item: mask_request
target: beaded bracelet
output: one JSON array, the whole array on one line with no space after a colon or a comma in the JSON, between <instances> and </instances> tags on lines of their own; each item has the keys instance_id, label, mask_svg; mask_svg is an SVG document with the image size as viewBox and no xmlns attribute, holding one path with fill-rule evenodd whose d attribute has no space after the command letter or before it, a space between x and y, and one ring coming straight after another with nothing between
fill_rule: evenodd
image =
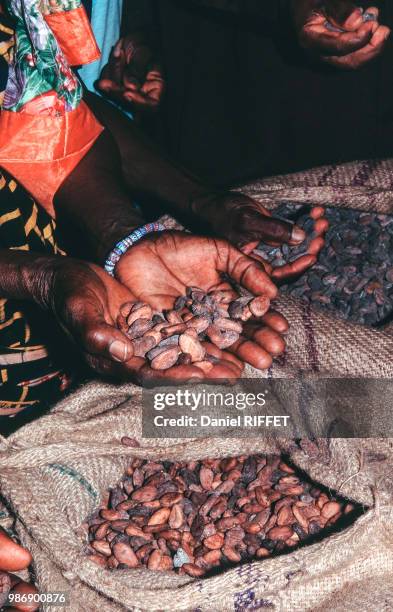
<instances>
[{"instance_id":1,"label":"beaded bracelet","mask_svg":"<svg viewBox=\"0 0 393 612\"><path fill-rule=\"evenodd\" d=\"M121 257L137 242L149 233L160 231L164 231L165 227L159 222L149 223L133 231L130 235L118 242L107 258L104 267L107 273L108 273L113 277L115 268Z\"/></svg>"}]
</instances>

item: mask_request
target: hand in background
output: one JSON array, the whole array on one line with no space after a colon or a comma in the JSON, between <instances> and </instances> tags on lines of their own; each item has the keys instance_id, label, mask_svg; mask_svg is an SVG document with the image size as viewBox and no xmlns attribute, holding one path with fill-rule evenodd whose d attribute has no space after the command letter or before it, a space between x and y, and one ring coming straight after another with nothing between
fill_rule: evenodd
<instances>
[{"instance_id":1,"label":"hand in background","mask_svg":"<svg viewBox=\"0 0 393 612\"><path fill-rule=\"evenodd\" d=\"M253 257L252 252L257 246L261 242L274 246L279 246L285 243L293 246L301 244L307 236L301 228L286 221L276 218L259 202L241 193L230 192L222 194L214 194L196 199L193 203L193 211L206 225L211 233L221 236L239 247L246 254ZM308 254L300 258L295 262L274 270L264 263L265 270L274 282L280 281L284 282L303 273L315 264L318 254L324 245L323 235L327 231L328 223L324 216L323 208L319 207L310 213L315 215L315 237L309 245Z\"/></svg>"},{"instance_id":2,"label":"hand in background","mask_svg":"<svg viewBox=\"0 0 393 612\"><path fill-rule=\"evenodd\" d=\"M357 69L377 57L381 52L390 33L390 28L379 24L379 12L377 8L371 7L364 12L349 0L326 0L323 6L315 0L292 0L292 10L300 44L315 57L322 61L338 68L347 69Z\"/></svg>"},{"instance_id":3,"label":"hand in background","mask_svg":"<svg viewBox=\"0 0 393 612\"><path fill-rule=\"evenodd\" d=\"M119 40L112 51L109 61L102 71L97 87L103 93L120 104L138 111L154 111L158 109L164 92L165 84L161 67L150 43L143 32L137 32L124 37Z\"/></svg>"}]
</instances>

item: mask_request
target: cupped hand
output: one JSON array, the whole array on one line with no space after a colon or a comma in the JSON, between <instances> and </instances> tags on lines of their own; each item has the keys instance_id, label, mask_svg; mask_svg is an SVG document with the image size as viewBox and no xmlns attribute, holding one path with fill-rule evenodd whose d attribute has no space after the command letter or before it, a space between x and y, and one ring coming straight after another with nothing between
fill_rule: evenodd
<instances>
[{"instance_id":1,"label":"cupped hand","mask_svg":"<svg viewBox=\"0 0 393 612\"><path fill-rule=\"evenodd\" d=\"M239 247L245 254L253 257L253 251L261 241L275 247L286 243L292 246L297 246L305 240L306 234L301 228L287 221L276 218L259 202L243 194L235 192L220 194L213 194L194 200L192 207L193 213L205 223L211 233L221 236ZM311 210L310 215L316 220L314 229L315 237L310 243L307 254L293 263L276 270L264 263L265 270L275 281L279 280L283 282L301 274L314 265L318 255L324 244L323 236L328 228L328 223L324 216L324 210L321 206ZM260 258L255 257L259 261L263 262Z\"/></svg>"},{"instance_id":2,"label":"cupped hand","mask_svg":"<svg viewBox=\"0 0 393 612\"><path fill-rule=\"evenodd\" d=\"M242 248L243 252L258 261L263 263L267 272L275 283L279 286L301 276L317 262L318 256L325 244L324 236L329 227L329 223L325 216L325 212L324 208L320 206L315 206L309 213L314 222L313 233L313 237L308 245L306 253L300 256L294 261L278 267L273 267L265 261L258 255L256 250L259 244L259 240L249 243ZM278 242L271 246L280 246Z\"/></svg>"},{"instance_id":3,"label":"cupped hand","mask_svg":"<svg viewBox=\"0 0 393 612\"><path fill-rule=\"evenodd\" d=\"M350 0L326 0L323 6L316 0L292 0L292 8L295 25L301 46L322 61L338 68L347 69L357 69L377 57L381 52L390 34L390 29L379 23L379 10L372 6L364 12ZM367 16L365 21L363 14Z\"/></svg>"},{"instance_id":4,"label":"cupped hand","mask_svg":"<svg viewBox=\"0 0 393 612\"><path fill-rule=\"evenodd\" d=\"M133 246L121 259L116 268L116 279L128 288L140 301L148 303L157 311L173 308L175 299L179 296L184 295L188 286L196 286L206 291L218 289L232 289L228 279L245 290L256 296L263 296L272 301L277 295L277 289L261 264L248 257L224 240L207 238L176 231L168 231L149 235ZM263 317L246 326L243 336L229 351L222 351L211 345L206 345L208 352L218 358L221 362L206 375L210 378L236 378L240 375L244 361L260 369L266 369L272 364L272 358L285 351L285 343L281 335L289 328L286 320L279 313L267 312ZM177 366L191 368L197 374L195 366ZM170 377L171 371L167 370L164 374Z\"/></svg>"},{"instance_id":5,"label":"cupped hand","mask_svg":"<svg viewBox=\"0 0 393 612\"><path fill-rule=\"evenodd\" d=\"M143 33L138 32L121 38L114 47L107 64L103 69L96 87L108 97L122 105L137 111L154 111L158 109L165 89L165 83L161 66L150 44L146 39Z\"/></svg>"}]
</instances>

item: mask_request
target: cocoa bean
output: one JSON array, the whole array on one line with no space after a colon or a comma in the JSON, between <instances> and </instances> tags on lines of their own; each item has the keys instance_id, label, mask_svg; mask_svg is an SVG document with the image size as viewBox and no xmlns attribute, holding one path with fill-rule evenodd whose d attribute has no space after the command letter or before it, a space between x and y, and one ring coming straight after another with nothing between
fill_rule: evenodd
<instances>
[{"instance_id":1,"label":"cocoa bean","mask_svg":"<svg viewBox=\"0 0 393 612\"><path fill-rule=\"evenodd\" d=\"M222 531L226 531L230 529L239 524L238 518L235 516L233 517L229 517L223 518L217 521L216 525L218 530Z\"/></svg>"},{"instance_id":2,"label":"cocoa bean","mask_svg":"<svg viewBox=\"0 0 393 612\"><path fill-rule=\"evenodd\" d=\"M171 511L169 508L163 508L159 510L158 510L152 515L148 521L148 526L155 525L159 525L164 524L168 521Z\"/></svg>"},{"instance_id":3,"label":"cocoa bean","mask_svg":"<svg viewBox=\"0 0 393 612\"><path fill-rule=\"evenodd\" d=\"M158 355L152 359L151 364L152 369L159 370L166 370L174 366L177 362L180 350L177 346L172 348L168 348L164 350Z\"/></svg>"},{"instance_id":4,"label":"cocoa bean","mask_svg":"<svg viewBox=\"0 0 393 612\"><path fill-rule=\"evenodd\" d=\"M189 365L192 363L192 359L190 354L186 353L181 353L178 358L177 365Z\"/></svg>"},{"instance_id":5,"label":"cocoa bean","mask_svg":"<svg viewBox=\"0 0 393 612\"><path fill-rule=\"evenodd\" d=\"M248 304L248 306L253 316L258 317L262 317L269 310L270 304L270 299L265 296L260 296L251 300Z\"/></svg>"},{"instance_id":6,"label":"cocoa bean","mask_svg":"<svg viewBox=\"0 0 393 612\"><path fill-rule=\"evenodd\" d=\"M159 341L152 335L146 335L142 337L135 339L132 341L134 353L134 356L144 358L148 352L156 346Z\"/></svg>"},{"instance_id":7,"label":"cocoa bean","mask_svg":"<svg viewBox=\"0 0 393 612\"><path fill-rule=\"evenodd\" d=\"M202 568L201 568L194 564L188 563L182 565L181 570L187 574L193 577L200 577L204 576L205 572L206 571Z\"/></svg>"},{"instance_id":8,"label":"cocoa bean","mask_svg":"<svg viewBox=\"0 0 393 612\"><path fill-rule=\"evenodd\" d=\"M202 466L200 470L199 475L200 482L203 488L208 491L212 489L212 485L214 477L214 475L213 471L209 468Z\"/></svg>"},{"instance_id":9,"label":"cocoa bean","mask_svg":"<svg viewBox=\"0 0 393 612\"><path fill-rule=\"evenodd\" d=\"M185 323L182 322L175 325L172 325L168 327L162 328L161 333L164 339L177 335L178 336L184 332L186 331L187 327ZM184 351L182 352L186 352L188 351Z\"/></svg>"},{"instance_id":10,"label":"cocoa bean","mask_svg":"<svg viewBox=\"0 0 393 612\"><path fill-rule=\"evenodd\" d=\"M145 541L149 541L153 540L151 535L144 532L139 526L134 523L129 523L129 525L125 528L125 532L128 536L133 537L139 537L144 538Z\"/></svg>"},{"instance_id":11,"label":"cocoa bean","mask_svg":"<svg viewBox=\"0 0 393 612\"><path fill-rule=\"evenodd\" d=\"M155 550L150 554L147 565L148 569L153 570L159 570L161 564L162 556L163 556L161 551L159 550Z\"/></svg>"},{"instance_id":12,"label":"cocoa bean","mask_svg":"<svg viewBox=\"0 0 393 612\"><path fill-rule=\"evenodd\" d=\"M174 325L182 324L183 322L180 314L175 310L164 311L164 315L168 323L173 326Z\"/></svg>"},{"instance_id":13,"label":"cocoa bean","mask_svg":"<svg viewBox=\"0 0 393 612\"><path fill-rule=\"evenodd\" d=\"M211 342L216 345L219 349L223 350L230 347L239 339L239 335L235 332L231 331L221 331L216 325L211 325L207 330L207 335Z\"/></svg>"},{"instance_id":14,"label":"cocoa bean","mask_svg":"<svg viewBox=\"0 0 393 612\"><path fill-rule=\"evenodd\" d=\"M196 330L198 334L201 334L206 331L211 323L209 317L200 315L201 316L192 316L187 322L187 326L188 328L192 328Z\"/></svg>"},{"instance_id":15,"label":"cocoa bean","mask_svg":"<svg viewBox=\"0 0 393 612\"><path fill-rule=\"evenodd\" d=\"M203 361L206 352L200 341L187 331L180 336L179 341L179 345L182 352L190 355L192 363L197 362Z\"/></svg>"},{"instance_id":16,"label":"cocoa bean","mask_svg":"<svg viewBox=\"0 0 393 612\"><path fill-rule=\"evenodd\" d=\"M150 485L148 485L137 490L133 492L131 496L133 501L144 502L151 501L156 499L157 495L157 487Z\"/></svg>"},{"instance_id":17,"label":"cocoa bean","mask_svg":"<svg viewBox=\"0 0 393 612\"><path fill-rule=\"evenodd\" d=\"M220 533L216 533L204 539L203 543L205 547L212 550L219 549L223 546L224 542L224 536Z\"/></svg>"},{"instance_id":18,"label":"cocoa bean","mask_svg":"<svg viewBox=\"0 0 393 612\"><path fill-rule=\"evenodd\" d=\"M112 552L110 545L107 541L103 540L92 541L91 545L97 552L107 557L111 556Z\"/></svg>"},{"instance_id":19,"label":"cocoa bean","mask_svg":"<svg viewBox=\"0 0 393 612\"><path fill-rule=\"evenodd\" d=\"M118 561L120 563L128 567L133 568L137 567L139 564L138 558L132 549L127 543L119 542L113 545L113 554Z\"/></svg>"},{"instance_id":20,"label":"cocoa bean","mask_svg":"<svg viewBox=\"0 0 393 612\"><path fill-rule=\"evenodd\" d=\"M225 318L219 318L214 320L214 325L222 331L232 331L240 335L242 332L243 327L241 323Z\"/></svg>"},{"instance_id":21,"label":"cocoa bean","mask_svg":"<svg viewBox=\"0 0 393 612\"><path fill-rule=\"evenodd\" d=\"M208 374L213 369L214 365L212 362L208 361L204 360L206 361L202 361L194 362L194 366L199 368L200 369L206 374Z\"/></svg>"},{"instance_id":22,"label":"cocoa bean","mask_svg":"<svg viewBox=\"0 0 393 612\"><path fill-rule=\"evenodd\" d=\"M170 507L174 505L174 504L178 504L183 498L183 494L176 492L169 492L160 497L159 501L162 506L166 507Z\"/></svg>"},{"instance_id":23,"label":"cocoa bean","mask_svg":"<svg viewBox=\"0 0 393 612\"><path fill-rule=\"evenodd\" d=\"M237 563L241 561L241 555L233 548L229 546L225 545L222 550L222 551L224 555L230 562Z\"/></svg>"},{"instance_id":24,"label":"cocoa bean","mask_svg":"<svg viewBox=\"0 0 393 612\"><path fill-rule=\"evenodd\" d=\"M173 529L178 529L183 525L184 521L184 514L182 508L180 504L176 504L172 506L172 507L169 518L168 523L172 530Z\"/></svg>"},{"instance_id":25,"label":"cocoa bean","mask_svg":"<svg viewBox=\"0 0 393 612\"><path fill-rule=\"evenodd\" d=\"M142 336L149 330L153 327L153 323L151 319L145 318L136 319L129 328L127 332L127 336L131 339L135 339Z\"/></svg>"},{"instance_id":26,"label":"cocoa bean","mask_svg":"<svg viewBox=\"0 0 393 612\"><path fill-rule=\"evenodd\" d=\"M267 535L269 539L274 540L286 540L290 538L293 534L293 530L290 527L286 526L282 526L280 527L275 527L269 530L267 534Z\"/></svg>"},{"instance_id":27,"label":"cocoa bean","mask_svg":"<svg viewBox=\"0 0 393 612\"><path fill-rule=\"evenodd\" d=\"M130 326L139 319L144 319L148 320L152 318L152 309L147 303L137 302L131 307L130 312L127 317L127 322L128 326Z\"/></svg>"},{"instance_id":28,"label":"cocoa bean","mask_svg":"<svg viewBox=\"0 0 393 612\"><path fill-rule=\"evenodd\" d=\"M323 517L329 520L330 519L338 513L340 512L341 508L340 504L339 503L334 501L330 501L330 502L325 503L322 508L321 513Z\"/></svg>"}]
</instances>

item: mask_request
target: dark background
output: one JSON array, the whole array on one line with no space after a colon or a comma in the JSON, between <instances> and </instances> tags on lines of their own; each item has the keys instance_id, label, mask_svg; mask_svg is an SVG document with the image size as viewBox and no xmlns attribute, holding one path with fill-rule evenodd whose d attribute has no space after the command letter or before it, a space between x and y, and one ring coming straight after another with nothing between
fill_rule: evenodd
<instances>
[{"instance_id":1,"label":"dark background","mask_svg":"<svg viewBox=\"0 0 393 612\"><path fill-rule=\"evenodd\" d=\"M264 1L236 3L248 7L248 12L220 11L198 6L191 1L177 0L152 0L151 5L157 30L160 35L167 81L167 92L159 117L149 118L145 123L150 132L164 143L169 152L187 167L216 184L234 184L256 177L300 170L309 167L358 159L391 156L393 137L393 40L389 39L382 56L357 72L341 71L311 61L298 46L289 17L288 4L285 0L275 2L273 11ZM393 28L393 2L380 1L375 3L381 9L381 22Z\"/></svg>"}]
</instances>

